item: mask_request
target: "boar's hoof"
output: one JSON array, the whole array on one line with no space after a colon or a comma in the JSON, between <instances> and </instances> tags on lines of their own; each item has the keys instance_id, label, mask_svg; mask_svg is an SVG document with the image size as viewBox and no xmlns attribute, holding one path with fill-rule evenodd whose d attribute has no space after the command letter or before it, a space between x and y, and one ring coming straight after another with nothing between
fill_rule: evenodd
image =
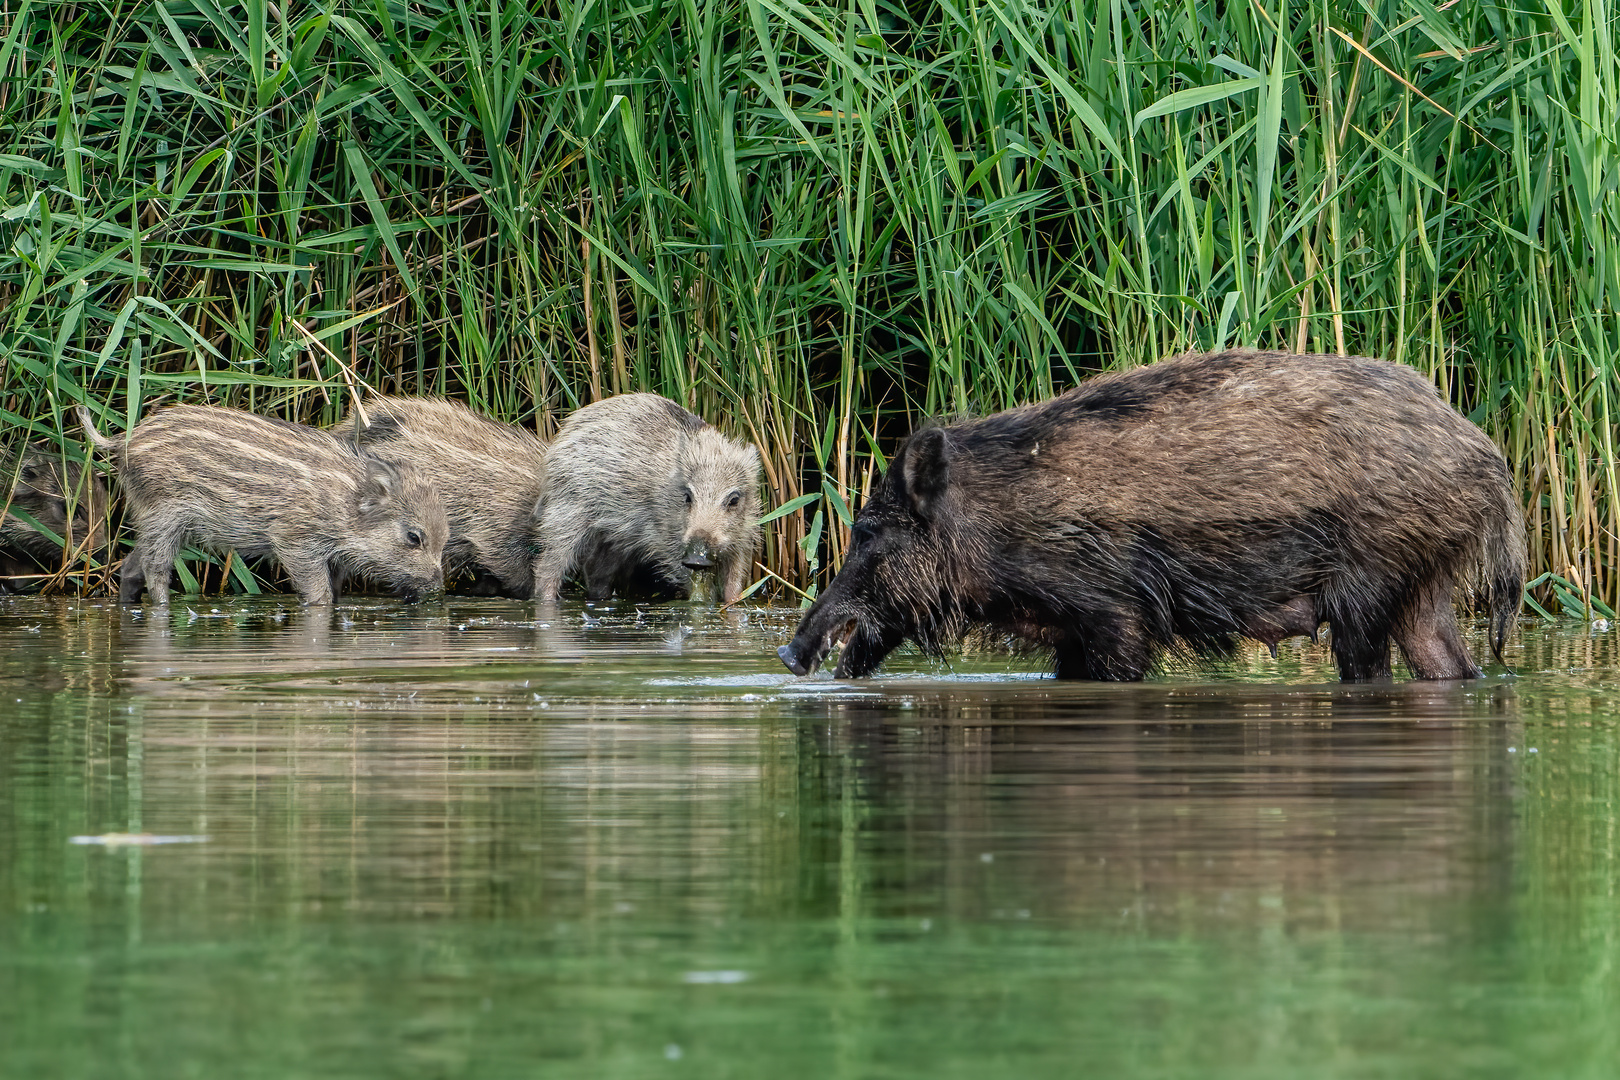
<instances>
[{"instance_id":1,"label":"boar's hoof","mask_svg":"<svg viewBox=\"0 0 1620 1080\"><path fill-rule=\"evenodd\" d=\"M787 668L796 676L806 676L812 673L813 668L800 657L791 643L778 648L778 656Z\"/></svg>"}]
</instances>

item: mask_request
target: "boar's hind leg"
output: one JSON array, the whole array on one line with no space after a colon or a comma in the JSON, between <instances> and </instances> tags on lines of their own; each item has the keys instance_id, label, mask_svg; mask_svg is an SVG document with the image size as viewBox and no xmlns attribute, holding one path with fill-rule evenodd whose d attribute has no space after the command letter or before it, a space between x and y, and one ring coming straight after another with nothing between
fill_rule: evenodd
<instances>
[{"instance_id":1,"label":"boar's hind leg","mask_svg":"<svg viewBox=\"0 0 1620 1080\"><path fill-rule=\"evenodd\" d=\"M1452 579L1449 573L1440 572L1413 590L1397 616L1393 632L1414 677L1427 680L1475 678L1481 674L1462 639L1452 604Z\"/></svg>"}]
</instances>

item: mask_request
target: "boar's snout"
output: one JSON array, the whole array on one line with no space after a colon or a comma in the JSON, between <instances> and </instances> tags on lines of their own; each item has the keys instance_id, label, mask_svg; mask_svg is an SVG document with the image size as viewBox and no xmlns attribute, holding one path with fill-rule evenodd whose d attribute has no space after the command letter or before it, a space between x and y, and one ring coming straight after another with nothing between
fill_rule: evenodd
<instances>
[{"instance_id":1,"label":"boar's snout","mask_svg":"<svg viewBox=\"0 0 1620 1080\"><path fill-rule=\"evenodd\" d=\"M801 652L798 639L778 648L778 656L784 664L794 675L802 677L811 674L819 665L819 659L812 654L807 659Z\"/></svg>"},{"instance_id":2,"label":"boar's snout","mask_svg":"<svg viewBox=\"0 0 1620 1080\"><path fill-rule=\"evenodd\" d=\"M859 621L853 617L830 620L812 618L818 614L813 607L800 625L795 637L786 645L778 649L778 657L795 675L804 676L814 673L832 649L843 645L857 635ZM837 677L846 677L841 663ZM860 677L867 672L861 672L853 677Z\"/></svg>"},{"instance_id":3,"label":"boar's snout","mask_svg":"<svg viewBox=\"0 0 1620 1080\"><path fill-rule=\"evenodd\" d=\"M687 545L682 557L682 564L688 569L695 571L705 571L713 569L715 563L711 546L703 540L694 540Z\"/></svg>"}]
</instances>

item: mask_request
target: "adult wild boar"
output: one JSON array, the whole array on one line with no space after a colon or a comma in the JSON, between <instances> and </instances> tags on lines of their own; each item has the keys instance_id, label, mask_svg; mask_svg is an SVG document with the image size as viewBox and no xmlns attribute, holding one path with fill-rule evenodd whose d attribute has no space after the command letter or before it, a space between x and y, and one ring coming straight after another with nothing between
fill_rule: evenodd
<instances>
[{"instance_id":1,"label":"adult wild boar","mask_svg":"<svg viewBox=\"0 0 1620 1080\"><path fill-rule=\"evenodd\" d=\"M1525 560L1522 520L1503 457L1484 434L1442 402L1429 382L1405 366L1369 359L1245 351L1177 356L1133 371L1103 375L1051 400L956 425L920 429L902 446L855 521L851 549L842 570L807 612L780 658L797 675L811 673L834 644L845 642L836 675L864 678L907 637L934 653L968 626L983 626L1053 653L1058 678L1140 680L1167 648L1222 655L1243 635L1269 643L1329 624L1340 678L1357 681L1389 675L1392 637L1418 679L1452 679L1480 674L1460 636L1452 605L1454 588L1475 583L1492 616L1492 649L1498 654L1521 599Z\"/></svg>"},{"instance_id":2,"label":"adult wild boar","mask_svg":"<svg viewBox=\"0 0 1620 1080\"><path fill-rule=\"evenodd\" d=\"M539 497L547 445L531 432L478 415L463 404L439 398L380 396L363 402L364 424L355 411L332 433L345 441L357 440L367 453L395 464L413 467L433 482L443 498L451 530L444 557L447 575L487 572L474 589L527 600L533 592L534 530L533 511Z\"/></svg>"},{"instance_id":3,"label":"adult wild boar","mask_svg":"<svg viewBox=\"0 0 1620 1080\"><path fill-rule=\"evenodd\" d=\"M9 490L9 496L0 496L5 515L0 520L0 593L14 587L9 577L62 566L64 549L34 526L41 526L64 540L70 557L106 548L108 503L106 486L98 474L40 442L23 447L22 453L0 454L0 492Z\"/></svg>"},{"instance_id":4,"label":"adult wild boar","mask_svg":"<svg viewBox=\"0 0 1620 1080\"><path fill-rule=\"evenodd\" d=\"M689 594L693 572L714 570L726 602L736 601L744 587L759 540L759 455L753 446L733 441L676 403L652 393L634 393L607 398L575 411L562 426L548 453L541 499L535 510L540 551L535 567L536 599L553 601L570 573L584 578L589 598L604 599L631 584Z\"/></svg>"},{"instance_id":5,"label":"adult wild boar","mask_svg":"<svg viewBox=\"0 0 1620 1080\"><path fill-rule=\"evenodd\" d=\"M174 405L149 415L120 441L101 437L86 409L78 410L82 426L97 447L113 456L138 538L125 560L119 589L122 603L136 603L144 587L154 605L167 604L171 563L188 542L215 551L234 549L242 558L274 557L282 566L303 602L314 606L332 603L334 573L368 576L413 596L443 588L441 560L449 526L438 491L414 470L359 453L325 431L225 408Z\"/></svg>"}]
</instances>

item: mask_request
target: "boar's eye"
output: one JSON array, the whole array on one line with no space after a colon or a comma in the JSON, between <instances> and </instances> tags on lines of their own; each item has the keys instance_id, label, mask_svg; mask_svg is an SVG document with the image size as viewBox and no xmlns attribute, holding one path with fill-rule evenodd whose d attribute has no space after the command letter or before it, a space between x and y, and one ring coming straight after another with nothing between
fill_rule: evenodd
<instances>
[{"instance_id":1,"label":"boar's eye","mask_svg":"<svg viewBox=\"0 0 1620 1080\"><path fill-rule=\"evenodd\" d=\"M741 499L741 493L734 491L729 497L726 504L728 508L735 508L740 505Z\"/></svg>"},{"instance_id":2,"label":"boar's eye","mask_svg":"<svg viewBox=\"0 0 1620 1080\"><path fill-rule=\"evenodd\" d=\"M693 504L693 495L692 490L688 489L683 492L685 504L689 506Z\"/></svg>"},{"instance_id":3,"label":"boar's eye","mask_svg":"<svg viewBox=\"0 0 1620 1080\"><path fill-rule=\"evenodd\" d=\"M420 548L424 542L424 534L418 529L412 528L406 531L405 539L408 546L412 548Z\"/></svg>"}]
</instances>

